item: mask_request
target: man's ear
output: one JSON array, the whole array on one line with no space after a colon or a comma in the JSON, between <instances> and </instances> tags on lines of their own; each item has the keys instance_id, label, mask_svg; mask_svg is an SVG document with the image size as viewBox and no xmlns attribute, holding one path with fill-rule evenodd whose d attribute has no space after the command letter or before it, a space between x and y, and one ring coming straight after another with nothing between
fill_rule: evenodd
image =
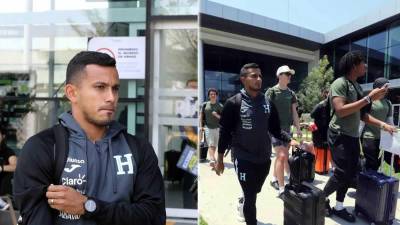
<instances>
[{"instance_id":1,"label":"man's ear","mask_svg":"<svg viewBox=\"0 0 400 225\"><path fill-rule=\"evenodd\" d=\"M246 76L240 76L240 80L242 84L243 84L245 77Z\"/></svg>"},{"instance_id":2,"label":"man's ear","mask_svg":"<svg viewBox=\"0 0 400 225\"><path fill-rule=\"evenodd\" d=\"M75 85L71 84L66 84L64 90L65 90L65 94L67 98L68 98L71 103L73 103L77 101L77 87Z\"/></svg>"}]
</instances>

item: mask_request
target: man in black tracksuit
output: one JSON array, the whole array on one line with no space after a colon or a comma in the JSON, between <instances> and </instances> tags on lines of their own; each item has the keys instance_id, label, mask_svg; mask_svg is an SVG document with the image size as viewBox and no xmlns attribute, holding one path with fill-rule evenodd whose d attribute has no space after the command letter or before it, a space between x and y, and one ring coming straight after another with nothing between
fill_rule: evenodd
<instances>
[{"instance_id":1,"label":"man in black tracksuit","mask_svg":"<svg viewBox=\"0 0 400 225\"><path fill-rule=\"evenodd\" d=\"M127 134L126 128L121 125L114 120L118 99L119 81L114 59L104 53L83 51L77 55L68 63L65 93L71 104L71 112L65 112L59 117L60 124L37 134L28 139L21 152L14 178L14 195L22 217L23 224L30 225L165 225L165 215L164 186L156 155L151 145L146 141ZM65 135L56 135L55 129L62 130ZM59 136L66 137L63 141L54 141ZM61 168L61 175L56 175L57 168ZM63 154L60 146L65 146L65 153ZM61 160L63 164L57 164Z\"/></svg>"},{"instance_id":2,"label":"man in black tracksuit","mask_svg":"<svg viewBox=\"0 0 400 225\"><path fill-rule=\"evenodd\" d=\"M257 224L256 213L256 199L257 195L260 191L269 171L271 160L271 142L270 133L276 138L292 144L296 144L287 133L281 131L278 114L274 105L266 99L264 95L261 91L262 77L261 72L257 64L251 63L243 66L240 73L240 79L244 86L241 92L230 98L226 102L221 113L220 126L220 136L218 146L218 157L215 169L218 176L224 172L223 156L229 145L234 155L236 172L242 189L244 194L243 213L247 225L253 225Z\"/></svg>"}]
</instances>

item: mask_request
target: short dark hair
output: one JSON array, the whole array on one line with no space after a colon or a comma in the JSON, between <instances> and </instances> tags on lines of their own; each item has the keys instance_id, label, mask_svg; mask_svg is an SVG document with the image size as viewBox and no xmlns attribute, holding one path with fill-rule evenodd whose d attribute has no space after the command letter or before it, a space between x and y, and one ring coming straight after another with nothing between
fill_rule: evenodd
<instances>
[{"instance_id":1,"label":"short dark hair","mask_svg":"<svg viewBox=\"0 0 400 225\"><path fill-rule=\"evenodd\" d=\"M247 69L253 68L255 69L259 69L259 65L255 63L250 63L243 65L243 66L240 71L240 76L244 76L247 75L248 71L247 73Z\"/></svg>"},{"instance_id":2,"label":"short dark hair","mask_svg":"<svg viewBox=\"0 0 400 225\"><path fill-rule=\"evenodd\" d=\"M215 92L217 96L218 94L218 93L217 89L213 88L209 88L207 92L207 97L208 95L209 97L211 92Z\"/></svg>"},{"instance_id":3,"label":"short dark hair","mask_svg":"<svg viewBox=\"0 0 400 225\"><path fill-rule=\"evenodd\" d=\"M365 62L365 59L361 51L350 51L344 55L340 60L339 65L339 71L345 75L349 74L354 66L358 65L363 62Z\"/></svg>"},{"instance_id":4,"label":"short dark hair","mask_svg":"<svg viewBox=\"0 0 400 225\"><path fill-rule=\"evenodd\" d=\"M80 73L84 71L86 66L90 64L92 64L109 67L114 67L116 66L116 62L114 58L113 58L107 54L99 52L91 51L81 51L72 58L68 64L66 74L66 84L76 83L78 80L79 75L80 77Z\"/></svg>"}]
</instances>

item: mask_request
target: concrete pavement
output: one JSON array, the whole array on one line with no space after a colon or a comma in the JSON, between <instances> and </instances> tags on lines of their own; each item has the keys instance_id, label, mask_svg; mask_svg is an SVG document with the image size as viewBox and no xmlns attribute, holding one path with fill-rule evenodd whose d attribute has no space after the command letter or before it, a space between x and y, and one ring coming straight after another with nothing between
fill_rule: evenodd
<instances>
[{"instance_id":1,"label":"concrete pavement","mask_svg":"<svg viewBox=\"0 0 400 225\"><path fill-rule=\"evenodd\" d=\"M225 159L225 171L223 175L218 176L211 169L207 163L200 163L199 166L200 177L199 182L199 213L209 225L245 225L245 223L238 222L237 217L237 201L241 194L241 189L234 170L233 165L230 161L229 154ZM258 196L257 203L257 218L260 225L283 225L283 201L276 197L278 192L270 186L270 182L272 171L272 166L269 174L261 192ZM340 224L344 225L348 224L355 225L363 225L370 224L358 216L356 223L349 223L337 217L333 216L331 218L325 217L325 225L332 225ZM325 186L329 176L323 176L316 174L314 185L321 189ZM356 200L346 195L344 206L352 211ZM398 201L396 212L396 221L392 224L400 225L400 201ZM331 207L335 202L335 194L330 195ZM349 189L349 192L355 193L355 189Z\"/></svg>"}]
</instances>

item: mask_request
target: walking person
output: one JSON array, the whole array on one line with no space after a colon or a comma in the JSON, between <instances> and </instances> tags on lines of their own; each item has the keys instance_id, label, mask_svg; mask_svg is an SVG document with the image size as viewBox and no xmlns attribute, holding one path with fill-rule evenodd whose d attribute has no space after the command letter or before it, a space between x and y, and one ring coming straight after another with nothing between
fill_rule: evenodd
<instances>
[{"instance_id":1,"label":"walking person","mask_svg":"<svg viewBox=\"0 0 400 225\"><path fill-rule=\"evenodd\" d=\"M284 64L283 66L279 67L276 73L279 82L274 86L268 89L266 93L267 96L276 107L278 112L280 125L283 131L289 134L291 133L290 129L293 124L296 128L298 138L302 137L300 126L299 117L297 111L297 98L295 94L288 86L295 71ZM278 192L278 196L284 192L284 171L286 170L288 177L290 177L290 172L288 163L289 151L289 143L280 140L276 138L272 137L272 143L276 156L273 169L273 175L271 181L271 186L275 188Z\"/></svg>"},{"instance_id":2,"label":"walking person","mask_svg":"<svg viewBox=\"0 0 400 225\"><path fill-rule=\"evenodd\" d=\"M359 130L360 120L362 120L366 123L385 130L389 132L395 131L395 127L377 119L368 113L365 106L383 98L387 92L388 88L387 84L379 88L375 88L364 97L361 86L357 82L358 78L364 76L366 69L365 60L360 51L352 51L345 54L341 59L339 65L343 75L335 80L331 85L329 98L334 114L330 122L328 132L328 144L331 150L332 158L335 165L334 173L329 179L323 190L326 196L326 216L333 214L349 222L355 222L355 217L344 208L343 203L347 191L357 172L357 166L360 154ZM330 208L328 196L336 191L336 203L334 207Z\"/></svg>"},{"instance_id":3,"label":"walking person","mask_svg":"<svg viewBox=\"0 0 400 225\"><path fill-rule=\"evenodd\" d=\"M203 103L201 110L200 118L201 124L201 132L205 132L206 140L208 147L208 154L210 161L210 166L213 168L216 160L215 155L218 144L219 134L219 125L220 115L222 111L222 104L217 102L218 92L215 88L209 88L207 94L209 101Z\"/></svg>"},{"instance_id":4,"label":"walking person","mask_svg":"<svg viewBox=\"0 0 400 225\"><path fill-rule=\"evenodd\" d=\"M366 124L363 129L361 138L362 142L363 151L366 162L365 166L367 170L373 170L377 171L380 165L381 160L379 155L380 151L379 147L380 141L380 131L379 127L371 126L373 125ZM386 93L385 97L379 100L372 102L370 113L371 115L379 120L384 121L388 124L393 125L393 119L392 104L388 98ZM373 88L380 88L389 83L389 82L386 78L380 77L375 80L373 84ZM389 151L384 153L384 158L387 163L390 164L392 155ZM400 171L399 164L395 163L394 168L395 172ZM398 160L399 156L395 154L395 162L399 161Z\"/></svg>"},{"instance_id":5,"label":"walking person","mask_svg":"<svg viewBox=\"0 0 400 225\"><path fill-rule=\"evenodd\" d=\"M244 198L239 201L239 206L244 206L241 213L241 207L239 207L239 216L244 218L247 225L257 225L256 212L256 205L257 193L259 193L268 174L271 162L270 158L271 154L271 142L270 133L276 138L286 143L297 144L287 133L281 131L278 113L274 104L269 101L261 91L262 79L261 71L258 65L254 63L250 63L245 65L241 68L240 75L240 80L244 87L239 93L229 98L226 102L223 108L220 121L220 135L218 145L218 156L215 168L217 175L221 175L224 171L224 153L230 145L234 154L234 163L237 176L243 192Z\"/></svg>"},{"instance_id":6,"label":"walking person","mask_svg":"<svg viewBox=\"0 0 400 225\"><path fill-rule=\"evenodd\" d=\"M59 124L51 128L38 133L27 140L21 152L14 179L14 192L16 201L21 213L23 224L32 225L97 225L104 224L127 225L135 224L146 225L165 225L165 219L164 186L156 155L151 145L146 141L128 134L125 128L114 120L119 96L119 79L115 60L106 54L97 52L83 51L74 56L68 65L66 75L65 94L71 105L71 111L65 112L59 116ZM60 160L62 168L57 176L58 167ZM64 155L60 149L65 149Z\"/></svg>"}]
</instances>

